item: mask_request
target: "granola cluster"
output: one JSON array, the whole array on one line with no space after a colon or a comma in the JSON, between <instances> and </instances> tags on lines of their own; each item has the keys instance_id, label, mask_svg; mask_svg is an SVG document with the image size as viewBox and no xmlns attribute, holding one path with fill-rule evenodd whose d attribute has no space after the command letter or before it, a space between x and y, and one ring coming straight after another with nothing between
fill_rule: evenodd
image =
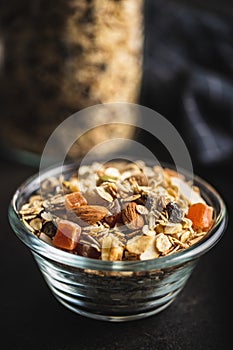
<instances>
[{"instance_id":1,"label":"granola cluster","mask_svg":"<svg viewBox=\"0 0 233 350\"><path fill-rule=\"evenodd\" d=\"M89 166L83 165L71 176L67 179L54 177L46 179L41 185L40 191L32 195L27 203L23 204L19 211L19 215L23 223L30 232L49 244L61 249L77 255L108 261L147 260L169 255L187 248L194 244L204 237L213 223L213 208L208 205L202 197L198 188L186 180L184 176L173 170L156 165L150 167L140 160L135 162L115 162L103 164L95 162Z\"/></svg>"}]
</instances>

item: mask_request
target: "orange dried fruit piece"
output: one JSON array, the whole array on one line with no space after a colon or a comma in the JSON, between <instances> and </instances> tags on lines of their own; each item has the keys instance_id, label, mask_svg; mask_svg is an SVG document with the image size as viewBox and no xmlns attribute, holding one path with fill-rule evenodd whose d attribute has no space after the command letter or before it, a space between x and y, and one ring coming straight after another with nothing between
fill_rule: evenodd
<instances>
[{"instance_id":1,"label":"orange dried fruit piece","mask_svg":"<svg viewBox=\"0 0 233 350\"><path fill-rule=\"evenodd\" d=\"M213 208L203 203L195 203L190 206L187 214L186 217L191 220L193 224L193 228L197 230L200 229L204 231L207 231L210 227L212 223L213 213Z\"/></svg>"},{"instance_id":2,"label":"orange dried fruit piece","mask_svg":"<svg viewBox=\"0 0 233 350\"><path fill-rule=\"evenodd\" d=\"M75 192L65 195L65 206L67 210L71 210L83 205L86 205L87 203L87 202L84 196L79 192Z\"/></svg>"},{"instance_id":3,"label":"orange dried fruit piece","mask_svg":"<svg viewBox=\"0 0 233 350\"><path fill-rule=\"evenodd\" d=\"M72 222L65 220L61 220L58 224L57 230L55 235L53 239L53 244L57 247L63 249L70 250L70 251L76 248L81 232L81 227L78 225Z\"/></svg>"}]
</instances>

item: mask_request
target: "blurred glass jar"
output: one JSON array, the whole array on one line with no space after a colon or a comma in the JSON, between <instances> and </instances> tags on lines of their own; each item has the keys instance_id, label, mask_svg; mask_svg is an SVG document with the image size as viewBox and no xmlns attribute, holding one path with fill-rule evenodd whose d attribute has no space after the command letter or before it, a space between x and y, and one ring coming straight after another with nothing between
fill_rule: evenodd
<instances>
[{"instance_id":1,"label":"blurred glass jar","mask_svg":"<svg viewBox=\"0 0 233 350\"><path fill-rule=\"evenodd\" d=\"M59 124L70 115L86 107L100 103L117 102L124 102L137 103L139 98L142 74L143 44L144 40L143 29L143 14L144 0L110 0L106 1L98 0L67 0L57 2L41 0L19 2L15 0L1 5L0 26L1 52L0 93L1 111L3 122L1 128L1 142L6 151L18 159L27 163L37 163L45 145L50 135ZM129 126L124 128L116 126L102 126L88 132L78 140L72 156L78 157L84 154L97 143L112 137L131 137L135 130ZM117 121L115 116L110 116L103 123Z\"/></svg>"}]
</instances>

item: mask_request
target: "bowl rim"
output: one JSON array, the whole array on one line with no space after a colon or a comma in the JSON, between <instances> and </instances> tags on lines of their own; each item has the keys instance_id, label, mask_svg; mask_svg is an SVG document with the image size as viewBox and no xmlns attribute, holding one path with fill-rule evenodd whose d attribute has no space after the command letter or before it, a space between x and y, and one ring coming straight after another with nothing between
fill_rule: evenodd
<instances>
[{"instance_id":1,"label":"bowl rim","mask_svg":"<svg viewBox=\"0 0 233 350\"><path fill-rule=\"evenodd\" d=\"M214 224L205 236L199 241L188 248L176 253L154 259L131 261L105 261L76 255L60 249L48 244L31 233L22 222L17 212L17 202L20 196L25 189L32 184L39 185L40 181L55 175L56 171L60 169L60 165L56 164L32 175L27 179L18 187L13 196L10 203L8 213L8 217L11 227L18 238L29 247L32 252L40 255L48 259L77 268L100 271L146 271L172 267L198 258L211 249L222 237L227 225L227 211L226 206L221 196L213 186L201 177L189 173L183 169L178 170L187 178L192 177L195 184L201 184L218 202L220 209L215 219ZM79 166L80 161L75 162L68 162L62 165L63 172L74 171ZM160 161L161 166L174 169L174 165ZM145 160L146 165L149 165L149 161Z\"/></svg>"}]
</instances>

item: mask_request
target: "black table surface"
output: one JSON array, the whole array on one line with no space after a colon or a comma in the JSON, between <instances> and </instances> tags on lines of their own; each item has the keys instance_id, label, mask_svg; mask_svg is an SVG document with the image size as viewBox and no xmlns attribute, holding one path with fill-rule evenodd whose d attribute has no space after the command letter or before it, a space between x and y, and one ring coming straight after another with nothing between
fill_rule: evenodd
<instances>
[{"instance_id":1,"label":"black table surface","mask_svg":"<svg viewBox=\"0 0 233 350\"><path fill-rule=\"evenodd\" d=\"M4 349L54 349L58 350L85 349L113 349L122 350L139 349L143 350L150 349L174 350L185 349L229 349L231 343L232 319L231 315L232 301L232 254L233 244L232 233L233 229L231 212L233 211L232 198L232 174L227 165L210 169L201 169L199 174L215 186L223 197L227 204L229 215L229 222L228 227L223 237L214 248L202 257L182 292L178 295L176 300L165 310L158 314L141 320L121 323L113 323L93 320L76 314L62 306L54 297L47 286L29 250L15 235L9 225L7 213L9 203L16 188L29 176L35 173L38 169L2 159L0 175L1 211L0 209L1 235L0 271L1 277L0 294L1 298L0 309L0 343L4 344Z\"/></svg>"}]
</instances>

